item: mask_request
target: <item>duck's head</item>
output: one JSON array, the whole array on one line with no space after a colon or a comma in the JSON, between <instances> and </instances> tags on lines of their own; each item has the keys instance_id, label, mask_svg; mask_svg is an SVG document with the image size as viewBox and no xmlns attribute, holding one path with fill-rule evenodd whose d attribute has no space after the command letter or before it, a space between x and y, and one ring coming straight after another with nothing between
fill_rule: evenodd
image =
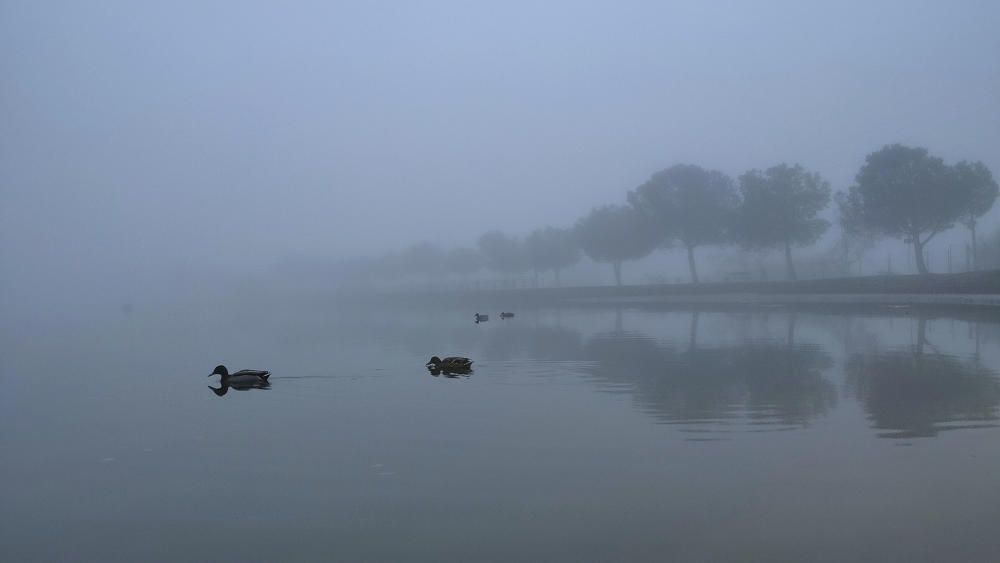
<instances>
[{"instance_id":1,"label":"duck's head","mask_svg":"<svg viewBox=\"0 0 1000 563\"><path fill-rule=\"evenodd\" d=\"M223 365L217 365L213 372L209 374L209 378L214 375L219 375L225 378L229 375L227 368Z\"/></svg>"},{"instance_id":2,"label":"duck's head","mask_svg":"<svg viewBox=\"0 0 1000 563\"><path fill-rule=\"evenodd\" d=\"M426 365L431 366L431 365L435 366L439 366L441 363L441 359L437 356L432 356L432 357L428 362Z\"/></svg>"}]
</instances>

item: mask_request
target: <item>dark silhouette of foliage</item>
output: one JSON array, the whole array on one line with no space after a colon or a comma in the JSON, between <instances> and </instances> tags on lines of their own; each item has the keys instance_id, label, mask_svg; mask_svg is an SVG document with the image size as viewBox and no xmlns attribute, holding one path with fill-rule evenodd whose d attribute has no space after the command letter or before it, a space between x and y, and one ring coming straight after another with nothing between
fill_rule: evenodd
<instances>
[{"instance_id":1,"label":"dark silhouette of foliage","mask_svg":"<svg viewBox=\"0 0 1000 563\"><path fill-rule=\"evenodd\" d=\"M584 253L594 261L612 263L617 286L621 284L621 265L623 261L639 259L648 255L656 247L658 239L657 233L648 220L634 209L626 206L609 205L595 209L587 216L579 221L575 230L577 239Z\"/></svg>"},{"instance_id":2,"label":"dark silhouette of foliage","mask_svg":"<svg viewBox=\"0 0 1000 563\"><path fill-rule=\"evenodd\" d=\"M535 274L535 285L538 286L538 275L540 271L553 270L557 287L559 284L560 270L573 265L579 261L580 255L580 249L572 231L550 227L532 231L525 241L525 246L530 264Z\"/></svg>"},{"instance_id":3,"label":"dark silhouette of foliage","mask_svg":"<svg viewBox=\"0 0 1000 563\"><path fill-rule=\"evenodd\" d=\"M520 240L510 237L499 231L492 231L486 233L479 238L478 243L479 248L485 258L487 267L495 272L502 274L519 274L527 271L530 267L524 247Z\"/></svg>"},{"instance_id":4,"label":"dark silhouette of foliage","mask_svg":"<svg viewBox=\"0 0 1000 563\"><path fill-rule=\"evenodd\" d=\"M925 148L915 148L897 144L887 146L868 155L846 197L847 217L858 223L858 227L892 237L900 237L912 246L919 273L928 273L923 252L924 246L937 234L951 228L969 206L968 188L955 182L955 173L939 158L930 156Z\"/></svg>"},{"instance_id":5,"label":"dark silhouette of foliage","mask_svg":"<svg viewBox=\"0 0 1000 563\"><path fill-rule=\"evenodd\" d=\"M440 273L444 265L445 259L445 254L439 247L431 243L426 242L422 242L413 245L404 250L398 257L400 268L404 273L425 276L432 276Z\"/></svg>"},{"instance_id":6,"label":"dark silhouette of foliage","mask_svg":"<svg viewBox=\"0 0 1000 563\"><path fill-rule=\"evenodd\" d=\"M736 223L736 233L742 245L749 248L781 247L784 251L788 279L797 279L791 254L791 246L807 246L815 243L829 227L829 222L816 216L829 204L831 191L828 183L816 173L810 173L799 165L780 164L763 171L751 170L740 176L739 181L742 200Z\"/></svg>"},{"instance_id":7,"label":"dark silhouette of foliage","mask_svg":"<svg viewBox=\"0 0 1000 563\"><path fill-rule=\"evenodd\" d=\"M978 258L977 223L979 218L985 214L992 208L1000 190L990 170L981 162L971 162L962 161L954 166L955 180L960 186L960 191L968 193L967 204L959 219L970 231L971 235L972 261L972 270L979 269Z\"/></svg>"},{"instance_id":8,"label":"dark silhouette of foliage","mask_svg":"<svg viewBox=\"0 0 1000 563\"><path fill-rule=\"evenodd\" d=\"M477 249L471 248L454 248L446 255L446 267L449 272L460 275L470 275L480 270L483 266L485 261L483 255Z\"/></svg>"},{"instance_id":9,"label":"dark silhouette of foliage","mask_svg":"<svg viewBox=\"0 0 1000 563\"><path fill-rule=\"evenodd\" d=\"M725 242L729 225L738 203L738 198L731 179L723 173L693 165L679 164L656 173L645 183L628 194L628 200L633 207L655 220L662 243L675 239L681 242L687 250L689 267L692 281L698 283L698 277L694 251L698 246Z\"/></svg>"}]
</instances>

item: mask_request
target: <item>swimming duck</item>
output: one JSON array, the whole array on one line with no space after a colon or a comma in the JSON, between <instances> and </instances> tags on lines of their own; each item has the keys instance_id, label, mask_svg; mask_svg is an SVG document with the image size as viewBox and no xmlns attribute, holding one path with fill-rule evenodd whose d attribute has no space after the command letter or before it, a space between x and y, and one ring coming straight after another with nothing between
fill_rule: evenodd
<instances>
[{"instance_id":1,"label":"swimming duck","mask_svg":"<svg viewBox=\"0 0 1000 563\"><path fill-rule=\"evenodd\" d=\"M442 359L434 355L425 366L443 371L455 371L470 370L472 365L473 361L465 357L446 357Z\"/></svg>"},{"instance_id":2,"label":"swimming duck","mask_svg":"<svg viewBox=\"0 0 1000 563\"><path fill-rule=\"evenodd\" d=\"M270 371L260 370L248 370L246 369L230 374L224 365L218 365L209 376L220 375L222 383L233 387L250 386L261 383L266 383L270 375Z\"/></svg>"}]
</instances>

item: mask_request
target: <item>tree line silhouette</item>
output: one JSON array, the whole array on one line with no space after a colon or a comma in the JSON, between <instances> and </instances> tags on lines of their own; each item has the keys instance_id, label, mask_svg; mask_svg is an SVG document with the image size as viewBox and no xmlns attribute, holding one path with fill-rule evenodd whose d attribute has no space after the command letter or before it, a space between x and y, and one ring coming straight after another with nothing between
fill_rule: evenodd
<instances>
[{"instance_id":1,"label":"tree line silhouette","mask_svg":"<svg viewBox=\"0 0 1000 563\"><path fill-rule=\"evenodd\" d=\"M783 254L787 279L797 279L792 248L813 246L832 225L819 215L834 201L841 235L836 244L843 263L859 263L879 238L896 238L912 246L918 273L928 273L923 249L936 236L960 223L971 232L972 270L980 267L977 236L977 221L991 209L1000 190L990 170L981 162L962 161L950 166L923 148L892 144L870 153L856 175L854 184L833 196L830 184L819 173L784 163L762 170L753 168L734 179L721 172L692 164L677 164L653 174L646 182L627 193L624 203L599 206L568 228L540 227L522 238L494 230L479 237L476 247L456 248L446 251L430 243L419 243L377 261L373 269L380 274L412 274L432 276L445 272L467 277L485 267L499 275L521 275L532 271L536 287L541 273L552 272L556 286L560 281L560 271L579 262L582 253L593 261L610 264L620 286L622 263L643 258L658 248L677 246L686 250L690 281L699 283L697 249L706 246L732 245L747 250L777 250Z\"/></svg>"}]
</instances>

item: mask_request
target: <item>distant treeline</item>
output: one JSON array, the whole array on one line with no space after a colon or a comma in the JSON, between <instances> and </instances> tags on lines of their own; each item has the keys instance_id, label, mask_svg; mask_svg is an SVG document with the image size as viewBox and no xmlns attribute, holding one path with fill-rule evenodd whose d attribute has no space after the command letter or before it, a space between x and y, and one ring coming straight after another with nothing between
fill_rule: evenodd
<instances>
[{"instance_id":1,"label":"distant treeline","mask_svg":"<svg viewBox=\"0 0 1000 563\"><path fill-rule=\"evenodd\" d=\"M918 273L928 273L923 249L935 236L960 224L969 229L972 270L980 268L977 221L993 207L999 186L984 163L963 161L950 165L923 149L894 144L869 154L848 190L833 195L828 181L799 165L779 164L763 170L752 169L734 179L721 172L683 163L660 171L626 194L625 202L597 207L570 228L538 228L522 239L494 230L479 237L477 247L446 249L424 242L370 262L366 274L387 277L403 275L439 276L443 272L467 276L486 268L502 276L534 273L536 286L539 274L551 271L558 286L560 271L577 263L583 253L595 262L610 263L620 286L622 263L646 257L657 248L676 245L686 250L691 282L699 282L696 248L713 245L732 245L749 250L781 250L788 279L797 279L792 249L814 245L830 228L830 222L818 216L834 201L841 234L836 244L838 258L849 270L881 237L896 238L912 246ZM1000 239L983 245L998 254L986 262L1000 262Z\"/></svg>"}]
</instances>

